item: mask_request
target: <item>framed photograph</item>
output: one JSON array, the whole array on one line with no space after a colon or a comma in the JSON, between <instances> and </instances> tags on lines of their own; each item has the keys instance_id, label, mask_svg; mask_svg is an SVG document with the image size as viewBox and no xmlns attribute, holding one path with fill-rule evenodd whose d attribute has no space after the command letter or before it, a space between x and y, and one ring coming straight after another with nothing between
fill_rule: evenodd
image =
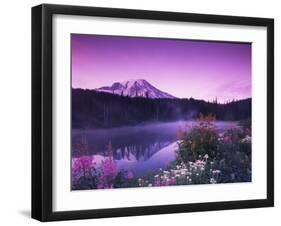
<instances>
[{"instance_id":1,"label":"framed photograph","mask_svg":"<svg viewBox=\"0 0 281 226\"><path fill-rule=\"evenodd\" d=\"M32 217L41 221L46 221L127 216L247 208L274 206L274 19L183 13L43 4L32 8Z\"/></svg>"}]
</instances>

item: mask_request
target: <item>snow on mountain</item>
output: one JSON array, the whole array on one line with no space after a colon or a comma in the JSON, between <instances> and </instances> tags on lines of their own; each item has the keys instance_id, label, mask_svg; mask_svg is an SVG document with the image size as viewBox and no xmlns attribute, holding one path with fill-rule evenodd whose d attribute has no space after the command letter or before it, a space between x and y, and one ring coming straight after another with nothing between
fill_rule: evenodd
<instances>
[{"instance_id":1,"label":"snow on mountain","mask_svg":"<svg viewBox=\"0 0 281 226\"><path fill-rule=\"evenodd\" d=\"M132 97L145 97L154 99L161 98L177 98L173 96L158 89L145 80L143 79L138 79L136 80L132 80L121 82L116 82L111 85L112 86L107 86L96 89L96 91L105 92L120 95Z\"/></svg>"}]
</instances>

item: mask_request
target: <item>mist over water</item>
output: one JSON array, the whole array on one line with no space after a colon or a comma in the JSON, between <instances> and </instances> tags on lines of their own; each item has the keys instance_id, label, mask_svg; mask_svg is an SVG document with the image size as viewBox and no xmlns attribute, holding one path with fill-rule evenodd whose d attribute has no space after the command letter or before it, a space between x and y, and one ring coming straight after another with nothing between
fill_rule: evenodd
<instances>
[{"instance_id":1,"label":"mist over water","mask_svg":"<svg viewBox=\"0 0 281 226\"><path fill-rule=\"evenodd\" d=\"M193 121L176 121L178 122L160 123L156 123L138 126L124 127L108 129L74 130L72 132L72 157L78 157L82 154L74 148L76 144L84 143L87 147L87 155L93 155L101 158L106 155L109 143L111 143L113 153L113 157L117 162L119 169L129 170L133 172L135 175L140 176L144 175L159 168L165 169L169 163L175 159L175 151L177 148L177 140L178 142L177 131L181 128L187 131L195 122ZM216 125L219 133L231 128L238 126L236 122L223 122L217 121Z\"/></svg>"}]
</instances>

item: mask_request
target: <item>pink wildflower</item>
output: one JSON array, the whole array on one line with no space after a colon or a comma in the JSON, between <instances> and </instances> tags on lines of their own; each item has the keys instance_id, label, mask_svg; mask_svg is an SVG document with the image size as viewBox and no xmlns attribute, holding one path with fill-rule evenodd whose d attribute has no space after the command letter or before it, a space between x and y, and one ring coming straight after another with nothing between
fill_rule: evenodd
<instances>
[{"instance_id":1,"label":"pink wildflower","mask_svg":"<svg viewBox=\"0 0 281 226\"><path fill-rule=\"evenodd\" d=\"M229 136L225 136L223 139L224 143L227 144L231 144L232 142L231 138Z\"/></svg>"},{"instance_id":2,"label":"pink wildflower","mask_svg":"<svg viewBox=\"0 0 281 226\"><path fill-rule=\"evenodd\" d=\"M133 175L132 171L128 171L127 176L128 179L133 179L134 175Z\"/></svg>"},{"instance_id":3,"label":"pink wildflower","mask_svg":"<svg viewBox=\"0 0 281 226\"><path fill-rule=\"evenodd\" d=\"M118 171L117 169L117 165L114 160L110 157L106 159L105 160L103 164L103 173L105 177L114 177L116 176Z\"/></svg>"},{"instance_id":4,"label":"pink wildflower","mask_svg":"<svg viewBox=\"0 0 281 226\"><path fill-rule=\"evenodd\" d=\"M92 168L94 168L94 164L93 163L94 157L92 156L83 156L76 158L72 159L72 177L74 181L80 180L78 179L83 176L84 176L91 171Z\"/></svg>"},{"instance_id":5,"label":"pink wildflower","mask_svg":"<svg viewBox=\"0 0 281 226\"><path fill-rule=\"evenodd\" d=\"M161 182L160 179L157 179L155 180L153 185L156 186L161 186Z\"/></svg>"},{"instance_id":6,"label":"pink wildflower","mask_svg":"<svg viewBox=\"0 0 281 226\"><path fill-rule=\"evenodd\" d=\"M103 163L101 168L102 172L102 174L99 179L98 188L113 188L115 178L118 173L118 170L116 162L115 162L111 156L109 157L107 157Z\"/></svg>"},{"instance_id":7,"label":"pink wildflower","mask_svg":"<svg viewBox=\"0 0 281 226\"><path fill-rule=\"evenodd\" d=\"M175 185L177 182L175 178L171 178L170 181L170 185Z\"/></svg>"}]
</instances>

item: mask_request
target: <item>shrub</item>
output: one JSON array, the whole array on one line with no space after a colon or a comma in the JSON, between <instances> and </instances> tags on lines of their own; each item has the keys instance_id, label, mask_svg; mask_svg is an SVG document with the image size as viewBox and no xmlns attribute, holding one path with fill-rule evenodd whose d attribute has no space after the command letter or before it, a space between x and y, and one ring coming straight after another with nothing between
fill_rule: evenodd
<instances>
[{"instance_id":1,"label":"shrub","mask_svg":"<svg viewBox=\"0 0 281 226\"><path fill-rule=\"evenodd\" d=\"M97 171L95 167L94 157L90 156L80 156L82 157L72 159L72 189L90 189L97 188L97 179L98 179L97 175Z\"/></svg>"},{"instance_id":2,"label":"shrub","mask_svg":"<svg viewBox=\"0 0 281 226\"><path fill-rule=\"evenodd\" d=\"M183 134L182 140L179 143L179 149L177 153L179 163L181 161L185 162L192 161L196 161L199 156L207 155L206 154L212 158L215 154L218 148L218 135L215 124L215 116L212 114L205 116L201 114L197 120L197 123L190 128L189 132L185 133L181 133Z\"/></svg>"}]
</instances>

